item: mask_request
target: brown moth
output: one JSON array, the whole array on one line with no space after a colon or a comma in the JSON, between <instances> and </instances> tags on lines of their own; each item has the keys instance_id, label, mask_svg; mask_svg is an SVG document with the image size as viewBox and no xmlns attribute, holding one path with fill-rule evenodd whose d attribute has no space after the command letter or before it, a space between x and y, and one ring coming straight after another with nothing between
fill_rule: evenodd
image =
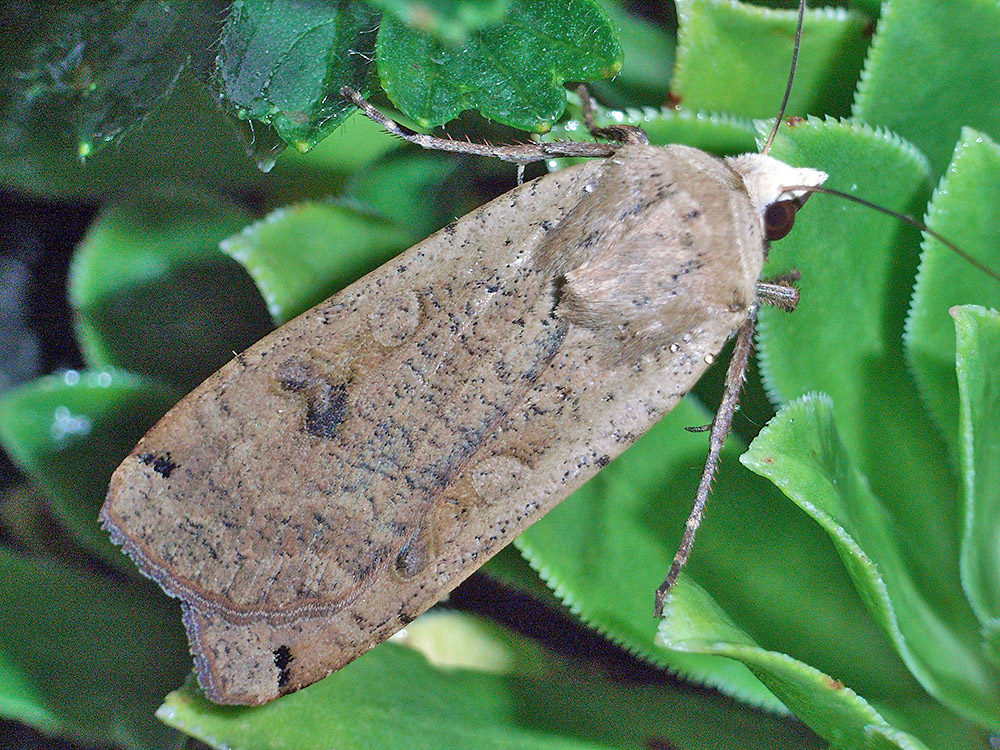
<instances>
[{"instance_id":1,"label":"brown moth","mask_svg":"<svg viewBox=\"0 0 1000 750\"><path fill-rule=\"evenodd\" d=\"M788 166L760 153L722 159L685 146L652 147L635 132L624 132L624 144L543 144L484 150L519 163L565 153L607 156L528 182L469 214L269 335L218 371L171 410L143 439L115 473L100 517L114 540L169 594L180 599L199 680L213 702L257 705L311 684L383 641L443 597L523 530L588 480L665 414L689 391L730 337L739 334L723 407L713 427L709 482L749 355L756 308L760 301L794 307L794 289L758 281L770 240L787 232L797 207L826 174ZM417 143L428 137L397 131Z\"/></svg>"}]
</instances>

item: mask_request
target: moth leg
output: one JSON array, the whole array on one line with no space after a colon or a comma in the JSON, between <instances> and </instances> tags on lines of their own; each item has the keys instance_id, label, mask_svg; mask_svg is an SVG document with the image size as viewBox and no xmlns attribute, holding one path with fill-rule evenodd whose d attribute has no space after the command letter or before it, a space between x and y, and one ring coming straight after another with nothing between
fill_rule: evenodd
<instances>
[{"instance_id":1,"label":"moth leg","mask_svg":"<svg viewBox=\"0 0 1000 750\"><path fill-rule=\"evenodd\" d=\"M592 136L608 139L624 145L632 144L649 145L650 141L648 135L641 127L628 125L613 125L601 128L596 126L593 109L593 100L584 84L579 84L576 90L581 102L585 125Z\"/></svg>"},{"instance_id":2,"label":"moth leg","mask_svg":"<svg viewBox=\"0 0 1000 750\"><path fill-rule=\"evenodd\" d=\"M797 306L799 299L799 292L792 284L801 279L801 273L795 268L783 274L758 282L756 286L757 299L764 304L778 307L786 311L793 311Z\"/></svg>"},{"instance_id":3,"label":"moth leg","mask_svg":"<svg viewBox=\"0 0 1000 750\"><path fill-rule=\"evenodd\" d=\"M753 338L756 320L756 308L752 308L748 319L738 331L731 360L727 372L722 399L711 426L709 451L697 490L694 504L686 522L683 536L667 576L655 594L655 615L662 618L667 594L676 581L690 554L696 533L703 517L712 483L717 469L723 445L731 427L753 347Z\"/></svg>"},{"instance_id":4,"label":"moth leg","mask_svg":"<svg viewBox=\"0 0 1000 750\"><path fill-rule=\"evenodd\" d=\"M556 157L608 157L614 154L620 144L569 141L537 142L503 145L459 141L417 133L388 118L366 100L359 92L345 85L340 90L341 95L349 99L368 117L381 125L392 134L426 149L470 154L495 158L521 165Z\"/></svg>"},{"instance_id":5,"label":"moth leg","mask_svg":"<svg viewBox=\"0 0 1000 750\"><path fill-rule=\"evenodd\" d=\"M757 299L764 304L781 308L786 311L792 311L796 308L800 297L799 292L796 288L786 284L775 284L767 282L757 282L756 289Z\"/></svg>"}]
</instances>

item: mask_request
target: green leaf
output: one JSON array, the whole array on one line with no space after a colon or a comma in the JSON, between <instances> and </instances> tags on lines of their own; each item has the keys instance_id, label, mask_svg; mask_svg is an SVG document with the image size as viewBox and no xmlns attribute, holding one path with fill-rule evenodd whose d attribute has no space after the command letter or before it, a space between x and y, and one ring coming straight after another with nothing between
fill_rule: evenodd
<instances>
[{"instance_id":1,"label":"green leaf","mask_svg":"<svg viewBox=\"0 0 1000 750\"><path fill-rule=\"evenodd\" d=\"M389 13L398 21L419 32L430 35L446 43L462 43L476 30L502 21L511 6L512 0L371 0L372 4Z\"/></svg>"},{"instance_id":2,"label":"green leaf","mask_svg":"<svg viewBox=\"0 0 1000 750\"><path fill-rule=\"evenodd\" d=\"M185 70L168 100L145 119L141 128L132 129L110 149L100 149L81 164L75 143L46 112L40 112L26 125L16 118L17 101L0 110L0 138L6 147L0 150L0 185L48 197L90 199L142 194L163 184L190 184L208 187L210 191L249 196L269 208L309 197L319 198L341 190L346 176L382 153L398 147L398 142L379 125L359 116L307 154L287 149L269 174L262 173L248 156L248 151L258 152L267 126L259 122L234 121L220 109L206 87ZM251 130L246 139L258 141L256 146L241 142L233 128L241 123Z\"/></svg>"},{"instance_id":3,"label":"green leaf","mask_svg":"<svg viewBox=\"0 0 1000 750\"><path fill-rule=\"evenodd\" d=\"M612 76L622 67L622 54L606 15L592 0L513 0L504 23L477 31L461 46L449 45L413 30L391 17L383 18L377 42L378 72L384 89L395 105L424 127L446 123L464 110L476 109L486 117L523 130L545 132L563 112L566 100L562 84L566 81L585 81Z\"/></svg>"},{"instance_id":4,"label":"green leaf","mask_svg":"<svg viewBox=\"0 0 1000 750\"><path fill-rule=\"evenodd\" d=\"M752 470L770 479L828 532L868 608L892 640L904 661L928 692L957 711L995 730L1000 726L1000 669L986 661L979 646L979 635L967 606L958 607L925 586L910 568L903 552L909 539L901 535L840 439L830 398L810 394L785 407L761 433L741 460Z\"/></svg>"},{"instance_id":5,"label":"green leaf","mask_svg":"<svg viewBox=\"0 0 1000 750\"><path fill-rule=\"evenodd\" d=\"M359 116L307 154L286 150L273 169L265 175L254 164L234 131L234 122L220 110L203 85L184 74L169 99L144 121L142 128L131 131L111 149L100 150L81 164L74 147L50 123L25 130L0 112L0 136L6 148L0 150L0 184L35 195L63 199L93 199L143 194L163 184L187 184L204 186L211 191L254 197L270 207L310 197L320 198L342 189L346 175L385 152L398 147L398 142L378 124ZM253 133L258 137L265 126L256 122Z\"/></svg>"},{"instance_id":6,"label":"green leaf","mask_svg":"<svg viewBox=\"0 0 1000 750\"><path fill-rule=\"evenodd\" d=\"M45 733L65 736L87 743L148 750L179 748L181 736L156 722L153 714L164 692L177 684L191 667L178 608L147 581L132 581L129 586L47 562L22 558L0 548L0 698L0 715L33 725Z\"/></svg>"},{"instance_id":7,"label":"green leaf","mask_svg":"<svg viewBox=\"0 0 1000 750\"><path fill-rule=\"evenodd\" d=\"M78 198L140 193L156 182L180 180L232 189L245 190L262 183L262 175L252 164L232 132L232 125L207 94L203 86L183 74L170 99L147 118L141 128L132 131L113 148L99 150L82 163L77 154L77 144L62 131L59 121L46 111L33 112L29 124L24 125L15 109L22 104L14 100L0 115L0 137L5 145L0 151L0 180L5 186L52 198Z\"/></svg>"},{"instance_id":8,"label":"green leaf","mask_svg":"<svg viewBox=\"0 0 1000 750\"><path fill-rule=\"evenodd\" d=\"M867 15L873 19L877 19L881 13L882 7L882 0L847 0L847 5ZM794 4L797 0L788 0Z\"/></svg>"},{"instance_id":9,"label":"green leaf","mask_svg":"<svg viewBox=\"0 0 1000 750\"><path fill-rule=\"evenodd\" d=\"M670 651L655 644L657 621L653 614L653 593L666 575L691 504L707 448L705 436L687 432L684 427L708 423L710 416L684 401L593 480L520 536L516 544L555 592L579 618L640 657L755 704L782 711L780 704L740 666L727 660ZM857 689L881 696L918 688L864 608L822 532L772 488L743 470L734 459L739 447L730 444L726 450L709 513L688 568L690 575L712 591L731 617L770 646L795 655L849 680Z\"/></svg>"},{"instance_id":10,"label":"green leaf","mask_svg":"<svg viewBox=\"0 0 1000 750\"><path fill-rule=\"evenodd\" d=\"M134 575L135 568L110 541L97 520L111 474L143 434L181 395L170 388L127 372L69 370L42 378L4 393L0 401L0 440L4 448L29 476L50 494L54 512L74 539L123 571Z\"/></svg>"},{"instance_id":11,"label":"green leaf","mask_svg":"<svg viewBox=\"0 0 1000 750\"><path fill-rule=\"evenodd\" d=\"M50 13L26 59L15 61L19 70L5 69L4 92L12 103L14 116L29 128L32 117L53 116L74 134L79 157L86 157L140 123L169 96L181 72L195 52L201 58L216 34L214 17L220 8L218 3L166 3L144 0L138 2L65 5Z\"/></svg>"},{"instance_id":12,"label":"green leaf","mask_svg":"<svg viewBox=\"0 0 1000 750\"><path fill-rule=\"evenodd\" d=\"M676 65L671 87L685 109L723 111L736 115L755 118L776 118L787 82L797 23L797 11L777 11L741 3L720 2L716 0L678 0L679 29ZM855 80L861 68L868 41L865 31L870 19L857 12L833 8L809 10L804 19L803 40L795 76L795 82L786 115L844 115L849 111L850 93L843 82Z\"/></svg>"},{"instance_id":13,"label":"green leaf","mask_svg":"<svg viewBox=\"0 0 1000 750\"><path fill-rule=\"evenodd\" d=\"M952 250L931 237L925 236L920 268L907 322L905 339L909 359L925 402L941 430L956 467L958 456L958 389L954 369L955 332L948 310L956 304L978 304L1000 308L1000 282L988 276ZM1000 270L996 250L1000 245L1000 148L987 137L969 129L963 129L954 157L929 206L926 221L929 227L958 245L987 266Z\"/></svg>"},{"instance_id":14,"label":"green leaf","mask_svg":"<svg viewBox=\"0 0 1000 750\"><path fill-rule=\"evenodd\" d=\"M870 704L841 682L802 662L780 653L762 648L727 618L725 614L704 590L682 575L669 595L665 615L659 630L660 640L673 649L694 654L729 658L744 664L781 697L794 712L835 748L867 750L873 747L925 749L917 738L891 726ZM871 737L876 732L884 739L881 744L872 744Z\"/></svg>"},{"instance_id":15,"label":"green leaf","mask_svg":"<svg viewBox=\"0 0 1000 750\"><path fill-rule=\"evenodd\" d=\"M232 5L220 41L216 69L217 86L224 103L241 119L250 118L271 124L283 140L303 151L310 149L343 121L354 109L339 93L340 86L349 85L363 92L369 89L378 14L365 3L358 0L243 0Z\"/></svg>"},{"instance_id":16,"label":"green leaf","mask_svg":"<svg viewBox=\"0 0 1000 750\"><path fill-rule=\"evenodd\" d=\"M591 664L556 656L523 638L462 614L431 612L408 626L403 641L421 653L388 642L321 682L256 710L210 705L191 683L168 696L158 715L165 721L216 747L364 748L526 748L679 747L701 750L733 748L817 748L817 741L799 726L773 717L759 716L757 726L747 726L745 709L688 688L622 683L608 678Z\"/></svg>"},{"instance_id":17,"label":"green leaf","mask_svg":"<svg viewBox=\"0 0 1000 750\"><path fill-rule=\"evenodd\" d=\"M909 540L904 553L915 575L931 596L960 610L964 607L958 586L959 488L937 428L921 407L921 398L908 370L901 340L919 253L918 234L902 222L834 197L818 195L803 208L790 235L772 246L764 275L780 274L794 268L801 272L801 301L792 315L772 308L762 310L759 332L760 367L774 401L780 404L815 390L832 396L841 438L903 535ZM854 123L809 121L780 131L771 155L791 164L821 168L831 175L827 185L868 199L892 210L919 215L929 194L926 164L917 152L894 137Z\"/></svg>"},{"instance_id":18,"label":"green leaf","mask_svg":"<svg viewBox=\"0 0 1000 750\"><path fill-rule=\"evenodd\" d=\"M872 125L885 127L912 141L928 158L936 176L946 168L962 126L971 126L1000 141L1000 109L997 105L995 83L1000 77L1000 7L991 0L955 0L945 3L934 0L895 0L885 5L853 106L853 115Z\"/></svg>"},{"instance_id":19,"label":"green leaf","mask_svg":"<svg viewBox=\"0 0 1000 750\"><path fill-rule=\"evenodd\" d=\"M963 586L971 605L982 625L985 652L1000 667L1000 557L997 553L997 541L1000 537L1000 423L1000 383L997 376L997 364L1000 360L1000 313L973 306L952 308L957 334L957 367L960 398L960 454L965 493L965 533L962 540L961 569Z\"/></svg>"},{"instance_id":20,"label":"green leaf","mask_svg":"<svg viewBox=\"0 0 1000 750\"><path fill-rule=\"evenodd\" d=\"M692 574L723 601L726 611L772 650L784 652L848 682L888 715L899 715L906 727L924 716L934 715L933 727L956 721L947 709L929 700L916 706L900 696L921 693L872 620L828 548L801 517L783 510L764 488L747 488L747 480L729 471L724 464L706 527L702 532L691 565ZM693 493L693 468L689 489L676 488L663 457L676 454L679 443L665 441L649 451L648 465L664 472L657 485L632 452L642 451L642 441L623 457L622 480L608 476L615 464L581 492L579 519L570 515L574 500L564 502L521 538L533 562L576 612L612 639L656 662L670 664L687 676L745 696L743 686L705 668L698 670L659 651L651 652L646 634L650 591L657 586L676 546L676 538L665 537L654 561L646 559L650 527L679 529ZM793 236L772 246L773 274L795 266L803 269L803 309L825 282L835 285L829 302L836 305L839 285L867 277L854 258L867 259L881 232L889 245L900 227L890 222L879 225L877 215L864 212L843 224L845 203L819 196L808 205ZM896 182L875 199L884 201L896 190L925 194L926 173L920 156L903 145L868 130L832 122L805 124L782 133L775 147L804 164L824 166L847 179L891 165ZM616 120L650 127L654 144L661 138L735 152L752 150L748 133L711 120L680 113L663 118L636 112L622 117L598 111L598 124ZM831 351L810 339L829 326L829 316L813 310L815 316L789 345L791 362L799 349L829 358ZM670 487L679 504L667 507L660 496L651 496L642 512L630 505L648 480L651 487ZM837 256L843 257L842 277L809 282ZM704 447L688 453L686 467L697 467L703 461ZM909 277L899 282L897 311L905 304ZM856 293L860 301L847 306L863 313L868 295ZM812 218L826 200L827 220ZM879 261L876 252L872 264L892 267L892 257ZM689 417L685 424L706 423L707 416ZM648 526L634 528L637 519L657 519ZM610 549L628 550L627 559L618 559ZM799 258L815 250L817 257L804 264ZM797 313L778 321L798 325ZM877 322L873 339L878 342L884 323ZM536 549L533 542L544 537L545 550ZM903 370L901 356L891 360L895 368ZM835 361L828 366L832 374L842 373ZM788 246L803 230L809 236ZM817 600L819 591L828 596L825 604ZM836 612L844 621L825 620ZM901 176L911 174L909 186Z\"/></svg>"},{"instance_id":21,"label":"green leaf","mask_svg":"<svg viewBox=\"0 0 1000 750\"><path fill-rule=\"evenodd\" d=\"M228 203L193 192L178 193L164 191L108 205L93 224L75 253L70 275L69 294L85 359L91 367L117 367L141 373L188 391L229 360L233 351L247 347L270 330L270 320L250 279L229 259L218 251L218 241L244 227L250 216Z\"/></svg>"},{"instance_id":22,"label":"green leaf","mask_svg":"<svg viewBox=\"0 0 1000 750\"><path fill-rule=\"evenodd\" d=\"M527 561L519 549L520 544L512 544L505 547L478 571L506 587L528 596L556 611L561 611L563 607L562 602L557 598Z\"/></svg>"},{"instance_id":23,"label":"green leaf","mask_svg":"<svg viewBox=\"0 0 1000 750\"><path fill-rule=\"evenodd\" d=\"M383 219L344 205L310 202L279 209L224 241L221 250L244 266L257 285L275 323L280 325L306 310L405 249L413 238L408 232Z\"/></svg>"}]
</instances>

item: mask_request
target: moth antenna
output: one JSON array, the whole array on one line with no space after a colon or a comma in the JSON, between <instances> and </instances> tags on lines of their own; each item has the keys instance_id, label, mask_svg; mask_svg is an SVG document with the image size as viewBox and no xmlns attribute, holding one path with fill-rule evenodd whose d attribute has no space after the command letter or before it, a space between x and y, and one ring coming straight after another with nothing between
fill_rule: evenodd
<instances>
[{"instance_id":1,"label":"moth antenna","mask_svg":"<svg viewBox=\"0 0 1000 750\"><path fill-rule=\"evenodd\" d=\"M777 133L785 113L792 89L797 63L801 41L806 4L806 0L800 0L799 4L797 25L790 70L784 96L775 122L761 151L761 155L767 154Z\"/></svg>"},{"instance_id":2,"label":"moth antenna","mask_svg":"<svg viewBox=\"0 0 1000 750\"><path fill-rule=\"evenodd\" d=\"M725 382L722 398L711 427L709 451L697 490L694 504L686 522L682 538L667 576L655 593L655 615L662 618L666 596L687 561L704 514L713 480L716 473L724 441L728 434L737 408L740 392L745 379L752 350L756 319L756 308L752 308L748 319L738 331Z\"/></svg>"},{"instance_id":3,"label":"moth antenna","mask_svg":"<svg viewBox=\"0 0 1000 750\"><path fill-rule=\"evenodd\" d=\"M930 229L926 224L906 214L900 213L854 195L826 187L801 185L797 186L783 187L782 190L789 191L799 190L833 195L853 202L902 221L929 235L940 242L969 263L996 281L1000 282L1000 274L985 265L955 243L934 230Z\"/></svg>"}]
</instances>

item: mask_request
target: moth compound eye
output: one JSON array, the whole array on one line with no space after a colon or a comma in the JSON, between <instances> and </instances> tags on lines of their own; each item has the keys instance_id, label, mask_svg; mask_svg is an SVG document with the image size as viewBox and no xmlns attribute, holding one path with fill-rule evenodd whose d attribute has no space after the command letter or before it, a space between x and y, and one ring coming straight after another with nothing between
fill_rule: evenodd
<instances>
[{"instance_id":1,"label":"moth compound eye","mask_svg":"<svg viewBox=\"0 0 1000 750\"><path fill-rule=\"evenodd\" d=\"M770 241L782 239L790 232L794 224L795 215L800 203L794 200L781 200L768 205L764 213L764 229L766 239Z\"/></svg>"}]
</instances>

